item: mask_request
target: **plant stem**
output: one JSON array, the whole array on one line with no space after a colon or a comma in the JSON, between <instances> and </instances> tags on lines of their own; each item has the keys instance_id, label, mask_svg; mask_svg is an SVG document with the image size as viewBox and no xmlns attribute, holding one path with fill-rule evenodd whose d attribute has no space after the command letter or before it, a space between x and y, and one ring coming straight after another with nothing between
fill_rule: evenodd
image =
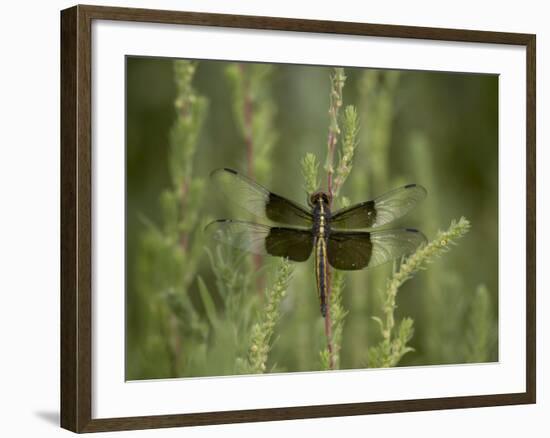
<instances>
[{"instance_id":1,"label":"plant stem","mask_svg":"<svg viewBox=\"0 0 550 438\"><path fill-rule=\"evenodd\" d=\"M332 76L331 74L331 84L329 110L329 128L327 146L327 158L325 168L327 175L327 190L329 197L329 207L332 207L333 195L334 154L340 131L338 123L339 112L343 99L342 93L346 77L342 68L335 68ZM331 280L332 274L330 266L325 267L327 274L327 278L325 302L326 304L325 325L325 334L327 342L328 360L329 369L334 370L334 352L332 336L331 307L331 293L332 289Z\"/></svg>"},{"instance_id":2,"label":"plant stem","mask_svg":"<svg viewBox=\"0 0 550 438\"><path fill-rule=\"evenodd\" d=\"M244 139L246 146L247 171L250 178L254 179L254 156L253 115L253 104L250 86L250 73L245 64L241 63L238 64L243 93L242 110L243 132ZM258 254L253 254L252 259L255 272L259 272L262 265L262 256ZM263 297L262 291L264 286L264 280L261 275L256 277L256 288L259 295Z\"/></svg>"},{"instance_id":3,"label":"plant stem","mask_svg":"<svg viewBox=\"0 0 550 438\"><path fill-rule=\"evenodd\" d=\"M254 179L254 147L252 123L253 121L253 110L252 99L250 93L250 83L249 76L247 73L247 68L245 64L239 63L239 70L241 75L243 94L243 118L244 138L246 145L247 168L249 177Z\"/></svg>"},{"instance_id":4,"label":"plant stem","mask_svg":"<svg viewBox=\"0 0 550 438\"><path fill-rule=\"evenodd\" d=\"M327 265L327 277L328 279L326 287L326 293L325 302L327 303L326 307L325 322L324 326L325 328L325 334L327 341L328 361L329 369L332 370L334 369L334 355L332 337L332 328L330 304L331 290L331 279L332 273L329 267Z\"/></svg>"},{"instance_id":5,"label":"plant stem","mask_svg":"<svg viewBox=\"0 0 550 438\"><path fill-rule=\"evenodd\" d=\"M331 74L331 85L329 109L329 129L327 145L327 158L325 166L325 170L327 171L327 191L330 196L330 200L332 201L333 188L334 160L334 154L340 131L338 124L338 119L340 107L342 106L342 93L346 77L342 68L335 68L332 76Z\"/></svg>"},{"instance_id":6,"label":"plant stem","mask_svg":"<svg viewBox=\"0 0 550 438\"><path fill-rule=\"evenodd\" d=\"M266 303L260 319L252 328L251 345L248 356L248 368L244 371L256 373L264 373L267 369L268 354L272 346L272 340L275 330L275 326L280 317L280 304L286 293L294 269L291 263L287 260L283 258L278 267L275 282L272 287L266 290Z\"/></svg>"},{"instance_id":7,"label":"plant stem","mask_svg":"<svg viewBox=\"0 0 550 438\"><path fill-rule=\"evenodd\" d=\"M413 349L406 344L412 338L413 330L413 320L405 317L397 327L395 321L396 299L399 290L403 284L413 277L416 272L425 269L427 265L449 250L462 237L470 230L470 222L462 216L458 221L452 221L447 231L439 231L433 240L417 249L413 254L403 259L398 269L394 269L392 276L388 279L384 295L383 319L376 317L372 318L379 324L382 336L382 341L378 346L369 348L369 367L394 367L405 354Z\"/></svg>"},{"instance_id":8,"label":"plant stem","mask_svg":"<svg viewBox=\"0 0 550 438\"><path fill-rule=\"evenodd\" d=\"M159 229L152 222L145 220L146 229L143 242L144 263L139 281L142 287L149 295L153 292L161 294L164 300L159 302L157 310L162 316L161 323L170 363L170 372L173 377L179 376L182 372L186 351L186 343L182 331L183 307L188 301L188 288L195 275L199 254L196 249L202 248L202 242L195 232L197 228L202 196L203 182L198 178L193 178L192 170L198 139L207 109L207 100L196 92L192 85L198 63L179 60L173 63L176 92L174 103L176 118L170 130L169 149L169 173L172 185L160 195L162 225ZM166 275L158 275L159 271Z\"/></svg>"}]
</instances>

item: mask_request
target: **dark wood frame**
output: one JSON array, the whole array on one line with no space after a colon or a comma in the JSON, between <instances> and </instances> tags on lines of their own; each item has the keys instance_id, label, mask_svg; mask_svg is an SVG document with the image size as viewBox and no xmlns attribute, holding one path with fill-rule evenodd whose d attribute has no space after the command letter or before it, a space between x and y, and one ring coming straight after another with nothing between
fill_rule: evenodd
<instances>
[{"instance_id":1,"label":"dark wood frame","mask_svg":"<svg viewBox=\"0 0 550 438\"><path fill-rule=\"evenodd\" d=\"M265 17L88 6L80 5L61 11L61 426L75 432L88 432L198 425L279 420L444 409L536 403L536 360L535 221L536 211L535 138L536 82L535 65L536 35L525 34L357 23ZM491 395L454 397L249 410L119 418L92 419L92 368L91 249L92 245L91 200L92 180L91 129L91 22L102 19L162 23L339 34L519 45L526 47L527 159L527 267L526 297L527 303L526 336L526 392Z\"/></svg>"}]
</instances>

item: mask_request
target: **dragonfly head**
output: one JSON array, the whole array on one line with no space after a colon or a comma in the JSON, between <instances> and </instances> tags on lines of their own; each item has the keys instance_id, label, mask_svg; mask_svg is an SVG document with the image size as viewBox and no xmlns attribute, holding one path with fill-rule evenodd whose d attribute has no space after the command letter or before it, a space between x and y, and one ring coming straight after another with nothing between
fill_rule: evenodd
<instances>
[{"instance_id":1,"label":"dragonfly head","mask_svg":"<svg viewBox=\"0 0 550 438\"><path fill-rule=\"evenodd\" d=\"M331 202L331 198L328 193L322 191L318 191L310 195L309 199L308 200L309 205L313 208L314 206L319 204L319 202L323 202L326 206L330 206Z\"/></svg>"}]
</instances>

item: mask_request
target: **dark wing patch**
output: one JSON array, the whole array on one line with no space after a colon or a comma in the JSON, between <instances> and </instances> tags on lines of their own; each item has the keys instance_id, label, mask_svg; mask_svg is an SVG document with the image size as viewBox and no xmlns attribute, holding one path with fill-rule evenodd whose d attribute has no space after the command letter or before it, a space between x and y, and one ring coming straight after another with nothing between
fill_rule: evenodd
<instances>
[{"instance_id":1,"label":"dark wing patch","mask_svg":"<svg viewBox=\"0 0 550 438\"><path fill-rule=\"evenodd\" d=\"M413 209L416 204L426 197L427 192L425 188L416 184L409 184L405 186L388 192L373 200L360 203L340 210L334 213L331 218L331 227L336 228L372 228L387 224L403 216Z\"/></svg>"},{"instance_id":2,"label":"dark wing patch","mask_svg":"<svg viewBox=\"0 0 550 438\"><path fill-rule=\"evenodd\" d=\"M265 246L268 254L274 256L285 257L297 262L306 261L310 256L313 246L313 236L310 231L279 227L272 227L265 241Z\"/></svg>"},{"instance_id":3,"label":"dark wing patch","mask_svg":"<svg viewBox=\"0 0 550 438\"><path fill-rule=\"evenodd\" d=\"M343 270L359 270L368 266L371 258L373 246L371 241L369 232L332 232L328 240L328 246L327 250L329 263L333 268Z\"/></svg>"},{"instance_id":4,"label":"dark wing patch","mask_svg":"<svg viewBox=\"0 0 550 438\"><path fill-rule=\"evenodd\" d=\"M338 211L331 217L331 227L336 228L372 228L376 222L377 212L375 206L375 201L369 201L363 202Z\"/></svg>"},{"instance_id":5,"label":"dark wing patch","mask_svg":"<svg viewBox=\"0 0 550 438\"><path fill-rule=\"evenodd\" d=\"M364 232L342 232L334 231L330 234L328 246L328 256L329 262L334 268L342 270L358 270L367 267L374 267L404 256L412 254L418 247L426 242L426 237L420 232L414 229L395 229L386 231Z\"/></svg>"},{"instance_id":6,"label":"dark wing patch","mask_svg":"<svg viewBox=\"0 0 550 438\"><path fill-rule=\"evenodd\" d=\"M311 213L306 209L298 204L285 198L270 192L259 184L231 169L222 168L216 170L211 173L211 178L216 184L225 197L235 204L243 208L255 216L260 219L266 219L280 223L305 227L311 227L313 219Z\"/></svg>"},{"instance_id":7,"label":"dark wing patch","mask_svg":"<svg viewBox=\"0 0 550 438\"><path fill-rule=\"evenodd\" d=\"M223 243L245 251L257 254L284 257L297 262L304 261L308 259L312 251L313 245L313 237L310 231L283 227L271 227L250 222L227 220L218 220L211 223L205 228L205 232L215 239Z\"/></svg>"},{"instance_id":8,"label":"dark wing patch","mask_svg":"<svg viewBox=\"0 0 550 438\"><path fill-rule=\"evenodd\" d=\"M269 193L268 201L265 207L265 214L269 220L280 223L294 225L311 226L313 219L310 213L300 206L287 199L273 193Z\"/></svg>"}]
</instances>

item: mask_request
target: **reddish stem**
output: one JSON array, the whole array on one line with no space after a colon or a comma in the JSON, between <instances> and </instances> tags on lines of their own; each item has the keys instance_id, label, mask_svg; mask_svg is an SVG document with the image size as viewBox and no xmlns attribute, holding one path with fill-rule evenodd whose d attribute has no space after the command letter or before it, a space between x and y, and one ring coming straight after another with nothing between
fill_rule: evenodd
<instances>
[{"instance_id":1,"label":"reddish stem","mask_svg":"<svg viewBox=\"0 0 550 438\"><path fill-rule=\"evenodd\" d=\"M327 340L327 346L329 366L330 370L334 369L334 360L332 338L332 326L330 310L332 284L331 286L331 269L328 265L326 266L327 272L327 277L328 279L326 287L326 296L325 333ZM336 143L337 141L336 135L329 128L328 143L328 159L329 167L327 173L327 190L329 197L329 207L332 207L333 193L333 168L332 168ZM331 112L336 111L335 108L331 108Z\"/></svg>"},{"instance_id":2,"label":"reddish stem","mask_svg":"<svg viewBox=\"0 0 550 438\"><path fill-rule=\"evenodd\" d=\"M239 67L243 84L243 93L244 95L243 104L244 138L246 146L246 155L248 172L248 176L254 180L254 148L252 124L253 124L253 103L250 94L250 90L249 77L246 73L246 66L243 64L239 64ZM258 254L253 254L253 264L256 273L260 270L262 263L262 256ZM259 295L263 296L262 292L263 286L263 279L258 275L256 285Z\"/></svg>"},{"instance_id":3,"label":"reddish stem","mask_svg":"<svg viewBox=\"0 0 550 438\"><path fill-rule=\"evenodd\" d=\"M239 64L239 66L243 83L244 97L243 108L244 130L244 138L246 145L246 151L248 171L248 176L254 179L253 152L254 150L252 130L253 112L253 104L250 96L249 83L249 79L246 73L246 68L244 64Z\"/></svg>"},{"instance_id":4,"label":"reddish stem","mask_svg":"<svg viewBox=\"0 0 550 438\"><path fill-rule=\"evenodd\" d=\"M330 201L332 204L333 190L333 170L332 166L334 159L334 155L336 143L336 137L331 130L329 131L328 140L328 153L329 155L328 160L330 165L327 174L327 191L329 195Z\"/></svg>"}]
</instances>

